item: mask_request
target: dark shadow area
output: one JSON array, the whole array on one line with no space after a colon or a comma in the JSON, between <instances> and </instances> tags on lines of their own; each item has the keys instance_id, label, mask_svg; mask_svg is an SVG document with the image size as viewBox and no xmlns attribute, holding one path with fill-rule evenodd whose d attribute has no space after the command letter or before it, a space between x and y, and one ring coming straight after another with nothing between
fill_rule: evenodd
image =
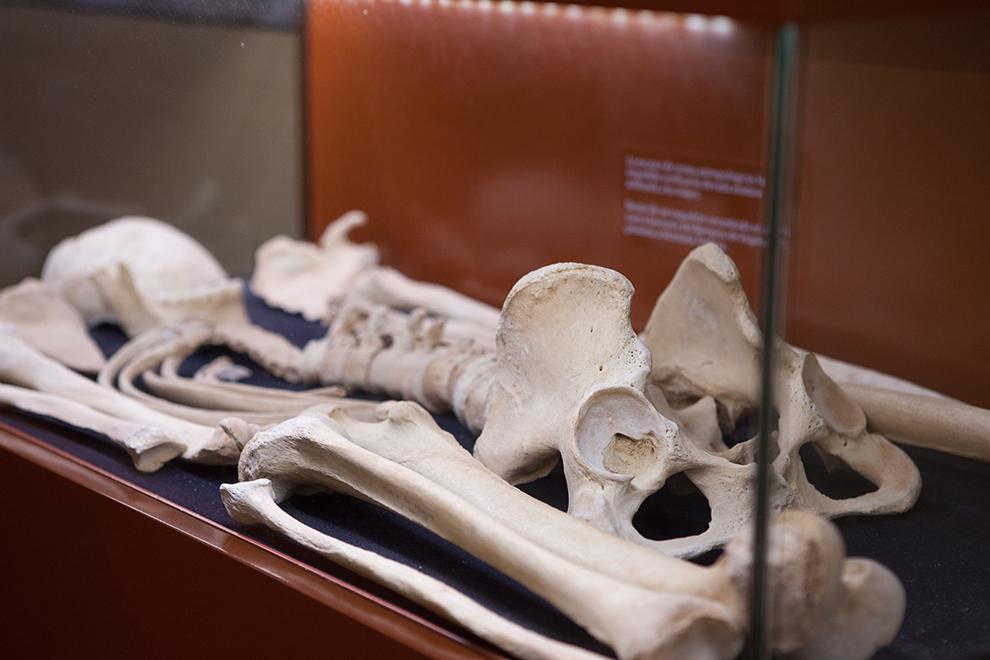
<instances>
[{"instance_id":1,"label":"dark shadow area","mask_svg":"<svg viewBox=\"0 0 990 660\"><path fill-rule=\"evenodd\" d=\"M695 564L705 566L711 566L723 555L723 548L715 548L696 557L688 558L688 560Z\"/></svg>"},{"instance_id":2,"label":"dark shadow area","mask_svg":"<svg viewBox=\"0 0 990 660\"><path fill-rule=\"evenodd\" d=\"M805 469L808 480L817 490L828 497L835 499L847 499L867 494L877 490L877 486L857 473L839 458L829 455L824 456L811 442L800 447L799 454Z\"/></svg>"},{"instance_id":3,"label":"dark shadow area","mask_svg":"<svg viewBox=\"0 0 990 660\"><path fill-rule=\"evenodd\" d=\"M755 436L758 432L758 415L756 409L744 412L736 422L734 427L731 433L726 433L723 428L723 441L729 448L746 441ZM719 409L721 420L721 404Z\"/></svg>"},{"instance_id":4,"label":"dark shadow area","mask_svg":"<svg viewBox=\"0 0 990 660\"><path fill-rule=\"evenodd\" d=\"M700 534L707 530L711 521L711 510L707 500L682 474L672 476L663 488L649 496L642 504L632 520L633 525L637 531L647 539L656 540L666 540Z\"/></svg>"},{"instance_id":5,"label":"dark shadow area","mask_svg":"<svg viewBox=\"0 0 990 660\"><path fill-rule=\"evenodd\" d=\"M718 403L719 409L719 419L723 429L723 442L730 448L758 436L759 430L759 408L754 408L743 412L735 422L731 431L726 432L726 426L733 423L728 419L728 412ZM779 415L774 411L772 419L771 431L777 431L779 423Z\"/></svg>"},{"instance_id":6,"label":"dark shadow area","mask_svg":"<svg viewBox=\"0 0 990 660\"><path fill-rule=\"evenodd\" d=\"M522 484L517 487L529 495L550 505L559 510L566 512L568 507L569 499L566 481L563 471L562 463L558 461L557 465L548 475L526 484Z\"/></svg>"}]
</instances>

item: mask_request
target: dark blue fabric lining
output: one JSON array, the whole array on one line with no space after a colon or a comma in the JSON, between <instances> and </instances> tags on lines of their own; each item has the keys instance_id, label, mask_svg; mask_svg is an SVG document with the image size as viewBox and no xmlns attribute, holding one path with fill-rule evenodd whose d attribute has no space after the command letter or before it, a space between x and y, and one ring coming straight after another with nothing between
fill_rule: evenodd
<instances>
[{"instance_id":1,"label":"dark blue fabric lining","mask_svg":"<svg viewBox=\"0 0 990 660\"><path fill-rule=\"evenodd\" d=\"M881 658L990 658L990 565L985 556L990 543L990 465L910 447L908 451L921 470L924 486L920 501L910 513L893 516L847 518L837 522L844 535L849 554L874 558L891 568L902 580L909 596L905 624L895 644L879 653ZM400 561L443 581L513 621L544 634L608 654L608 650L538 596L463 551L417 525L372 505L339 494L294 498L285 504L286 510L301 521L329 535ZM135 472L127 456L100 436L4 409L0 418L39 439L126 480L329 573L343 575L360 586L436 621L434 616L381 587L373 585L263 529L238 525L228 517L219 497L219 484L237 480L234 467L209 467L174 461L152 475ZM253 322L281 333L300 346L324 333L322 326L270 308L249 295L249 309ZM662 497L650 504L650 524L667 536L696 527L704 512L684 507L679 497ZM523 489L559 508L566 508L566 491L560 469ZM92 333L107 353L113 353L124 339L113 326L101 326ZM475 438L451 416L440 416L437 421L470 450ZM187 374L225 351L211 347L195 354L181 368ZM288 386L255 367L249 382L270 386ZM807 460L813 482L824 466ZM233 356L238 363L254 366L247 357Z\"/></svg>"}]
</instances>

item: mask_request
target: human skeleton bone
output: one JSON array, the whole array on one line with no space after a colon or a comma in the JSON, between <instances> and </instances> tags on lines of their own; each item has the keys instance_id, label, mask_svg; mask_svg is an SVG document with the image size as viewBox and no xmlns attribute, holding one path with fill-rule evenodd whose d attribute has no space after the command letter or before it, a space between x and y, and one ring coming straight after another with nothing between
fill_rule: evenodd
<instances>
[{"instance_id":1,"label":"human skeleton bone","mask_svg":"<svg viewBox=\"0 0 990 660\"><path fill-rule=\"evenodd\" d=\"M150 218L130 216L111 221L64 240L53 248L46 259L42 274L43 281L59 293L82 314L87 323L91 325L104 321L119 322L129 334L137 334L151 327L143 316L150 313L168 321L174 320L172 308L187 300L224 295L240 289L208 251L196 241L170 225ZM108 293L94 278L102 274L115 275L118 269L123 269L144 309L139 312L120 308L119 301L108 299Z\"/></svg>"},{"instance_id":2,"label":"human skeleton bone","mask_svg":"<svg viewBox=\"0 0 990 660\"><path fill-rule=\"evenodd\" d=\"M377 266L377 256L360 261L351 255L373 252L373 246L353 244L346 236L350 229L367 221L364 215L352 211L328 227L321 240L322 250L304 242L279 239L279 259L259 255L254 282L260 294L272 305L291 310L307 305L307 318L323 318L329 323L336 323L340 309L348 304L370 308L377 304L404 309L422 307L444 319L444 342L452 346L464 345L454 339L471 339L474 351L494 349L492 342L498 318L497 310L442 287L410 281L399 273ZM949 400L938 393L891 376L822 356L817 359L825 374L840 384L853 401L865 409L871 431L911 444L990 461L990 412ZM422 360L411 360L405 368L392 365L383 371L390 377L374 386L359 380L351 385L395 394L402 391L400 383L416 382ZM479 431L484 420L484 386L492 381L488 378L473 387L472 413L454 407L455 413L475 431ZM741 287L736 295L725 300L749 311ZM728 359L727 365L743 358L722 347L720 357ZM910 407L899 394L931 397L917 400L918 405ZM700 423L703 411L696 409L688 414ZM333 383L333 370L324 374L323 383ZM701 408L716 402L723 406L733 403L713 398ZM721 252L715 246L709 245L695 251ZM415 398L435 410L438 403ZM735 393L752 400L753 391ZM739 311L735 308L726 308L726 316ZM739 346L745 355L752 352L747 346ZM312 278L319 279L319 284L305 285ZM751 365L746 365L745 378L752 373ZM338 259L352 267L337 267ZM736 269L724 254L732 273ZM695 253L687 259L697 261ZM733 322L728 316L720 321ZM720 372L730 373L728 366Z\"/></svg>"},{"instance_id":3,"label":"human skeleton bone","mask_svg":"<svg viewBox=\"0 0 990 660\"><path fill-rule=\"evenodd\" d=\"M444 336L445 321L428 318L422 310L407 315L380 305L369 306L354 304L343 308L323 339L310 342L304 350L304 378L325 383L340 383L346 387L418 401L434 412L452 410L471 429L477 431L483 423L493 359L491 352L470 342L451 341Z\"/></svg>"},{"instance_id":4,"label":"human skeleton bone","mask_svg":"<svg viewBox=\"0 0 990 660\"><path fill-rule=\"evenodd\" d=\"M520 280L505 302L494 355L483 338L493 327L490 307L465 305L458 293L410 280L355 252L353 281L337 297L335 319L326 337L300 351L283 339L248 323L239 282L230 279L192 239L149 220L125 219L87 233L55 250L45 268L48 283L92 321L113 318L135 337L102 368L98 384L78 376L12 334L0 335L0 401L105 434L129 452L139 470L152 470L175 456L206 463L232 463L240 453L241 478L255 480L224 489L231 515L262 522L373 576L457 619L467 618L472 630L531 656L585 653L523 631L423 575L318 535L288 518L274 503L294 489L316 485L359 495L413 519L484 559L548 599L625 657L731 657L740 649L750 554L743 540L734 541L716 567L704 570L652 551L689 556L723 543L748 528L753 464L752 442L725 447L721 432L754 405L760 339L730 261L716 250L693 252L658 305L643 337L660 358L655 360L629 325L630 284L614 270L564 263L537 270ZM780 429L776 436L771 501L775 509L804 507L826 514L899 511L912 504L920 484L913 463L883 438L867 433L864 413L823 373L814 356L777 344ZM862 657L894 636L903 612L903 592L893 575L872 562L846 560L832 528L807 514L789 514L774 531L797 540L771 560L783 577L777 588L787 616L773 634L777 650L823 657L840 642L847 657ZM411 404L393 404L382 422L369 423L371 403L342 400L336 390L273 394L223 378L244 375L226 363L211 364L192 379L178 376L178 365L199 346L222 343L247 353L279 376L347 385L421 401L435 410L451 408L473 429L485 428L475 450L490 472L441 432L426 412ZM700 536L657 542L642 538L630 522L643 501L676 474L683 473L712 504L712 525ZM809 441L862 473L878 487L876 492L840 502L823 496L806 481L797 450ZM541 476L562 457L573 517L568 517L507 486L494 472L516 482ZM345 248L351 220L335 228L327 242ZM870 605L879 595L891 599L892 609ZM412 301L430 309L399 314ZM682 329L686 320L701 321L695 333ZM793 589L813 583L812 593ZM801 554L821 558L809 565Z\"/></svg>"},{"instance_id":5,"label":"human skeleton bone","mask_svg":"<svg viewBox=\"0 0 990 660\"><path fill-rule=\"evenodd\" d=\"M691 298L692 312L669 316L667 307L678 303L683 289L677 277L660 301L644 336L657 352L651 366L650 353L628 324L632 287L622 275L604 268L575 264L560 264L537 270L521 279L507 297L498 334L495 380L484 427L475 447L477 459L514 484L544 476L560 458L568 484L570 513L602 529L675 556L693 556L725 542L750 524L753 501L749 496L755 469L752 440L729 449L710 435L711 423L700 438L686 435L700 427L697 418L682 424L677 410L684 401L710 395L735 418L754 403L759 374L760 333L751 318L725 303L716 284L708 283L718 295ZM801 506L827 516L904 511L914 503L921 487L917 469L904 453L880 436L866 433L864 415L822 372L812 355L801 355L780 346L776 408L780 415L780 431L775 437L771 502L775 510ZM658 541L647 540L632 526L632 518L644 500L682 472L707 499L713 515L708 529L698 536ZM797 450L807 442L842 461L877 485L877 491L843 501L826 497L808 482ZM729 269L727 258L716 265ZM713 418L717 407L707 404ZM689 258L684 269L695 267Z\"/></svg>"},{"instance_id":6,"label":"human skeleton bone","mask_svg":"<svg viewBox=\"0 0 990 660\"><path fill-rule=\"evenodd\" d=\"M105 436L128 453L137 469L142 472L154 472L167 462L183 454L186 447L171 439L157 427L121 419L79 403L70 398L10 385L0 384L0 402L34 414L49 416L76 427L98 433Z\"/></svg>"},{"instance_id":7,"label":"human skeleton bone","mask_svg":"<svg viewBox=\"0 0 990 660\"><path fill-rule=\"evenodd\" d=\"M86 325L76 310L63 300L59 294L37 279L27 278L21 282L0 291L0 323L13 327L19 336L46 355L76 370L89 373L96 373L104 365L104 356L90 336Z\"/></svg>"},{"instance_id":8,"label":"human skeleton bone","mask_svg":"<svg viewBox=\"0 0 990 660\"><path fill-rule=\"evenodd\" d=\"M345 413L303 415L255 436L244 448L238 469L242 483L223 486L224 501L232 516L243 522L261 522L314 549L341 544L296 522L275 504L297 489L320 488L358 496L402 514L469 551L541 595L616 650L620 658L733 658L742 644L746 584L749 579L750 552L746 539L736 539L713 567L705 568L660 555L603 533L516 490L478 463L414 403L384 404L381 422L371 423L352 420ZM894 637L903 615L903 591L893 574L871 560L845 560L840 537L831 526L807 513L790 512L774 526L775 553L771 558L774 590L786 616L773 630L774 647L783 652L799 651L810 644L826 647L831 638L844 638L850 658L865 657ZM476 610L470 618L461 618L443 594L399 582L401 592L457 620L496 643L505 643L490 624L491 613ZM862 605L871 595L848 587L850 575L863 575L892 599L883 609ZM390 585L392 578L378 567L391 564L374 556L355 560L344 552L347 565ZM852 624L849 612L864 611L871 625ZM338 560L342 551L334 549L324 553ZM525 655L540 655L532 649L517 649Z\"/></svg>"},{"instance_id":9,"label":"human skeleton bone","mask_svg":"<svg viewBox=\"0 0 990 660\"><path fill-rule=\"evenodd\" d=\"M238 383L212 382L203 378L184 378L177 373L178 365L196 350L217 339L209 323L189 322L173 328L149 331L130 341L117 351L99 374L98 383L108 388L116 388L123 394L165 414L199 424L214 426L230 416L263 427L272 425L292 417L313 406L332 407L346 409L359 416L369 415L375 403L342 397L343 391L339 388L312 389L299 392L260 387ZM138 385L139 379L145 388Z\"/></svg>"},{"instance_id":10,"label":"human skeleton bone","mask_svg":"<svg viewBox=\"0 0 990 660\"><path fill-rule=\"evenodd\" d=\"M760 332L745 295L735 265L717 246L710 244L697 248L686 258L656 304L642 336L654 359L650 379L676 405L709 395L719 402L723 424L730 427L745 410L754 408L758 403ZM868 426L870 431L905 443L990 461L990 412L952 400L908 382L825 357L820 365L814 355L777 341L778 363L789 383L779 382L777 388L780 394L802 388L794 379L798 371L821 384L814 392L810 381L804 384L830 425ZM834 373L840 381L838 385L827 376ZM800 367L814 359L815 367ZM778 400L775 405L779 409L785 404Z\"/></svg>"},{"instance_id":11,"label":"human skeleton bone","mask_svg":"<svg viewBox=\"0 0 990 660\"><path fill-rule=\"evenodd\" d=\"M12 332L0 332L0 383L5 384L3 400L13 405L103 433L125 448L133 457L137 469L154 470L174 455L175 447L180 448L183 459L208 464L231 464L237 462L240 445L258 429L235 418L223 419L214 427L198 424L151 409L111 388L98 384L43 355Z\"/></svg>"},{"instance_id":12,"label":"human skeleton bone","mask_svg":"<svg viewBox=\"0 0 990 660\"><path fill-rule=\"evenodd\" d=\"M498 309L436 284L412 280L396 270L379 265L378 249L370 244L354 244L348 237L349 231L367 223L367 216L359 211L351 211L327 226L317 245L280 236L265 243L257 250L255 271L252 277L252 290L270 305L301 314L308 320L324 320L330 306L351 303L369 305L376 304L404 310L421 309L450 321L447 331L450 335L490 342L499 318Z\"/></svg>"},{"instance_id":13,"label":"human skeleton bone","mask_svg":"<svg viewBox=\"0 0 990 660\"><path fill-rule=\"evenodd\" d=\"M628 306L632 290L625 278L609 270L566 263L540 270L522 279L506 301L496 361L485 349L442 342L442 325L420 313L407 315L379 306L369 311L356 304L344 308L325 338L307 346L299 362L301 375L428 403L435 411L451 406L473 430L489 425L477 444L478 457L511 482L525 481L546 473L562 455L571 496L571 513L605 529L676 555L696 554L725 542L750 520L750 498L744 497L753 473L751 442L729 449L722 443L716 412L724 407L733 421L752 401L759 337L744 299L704 299L713 315L729 315L707 325L734 347L723 356L712 350L729 375L714 378L724 391L708 383L690 396L702 397L691 407L682 406L684 394L658 377L647 383L651 357L629 327ZM809 506L827 515L904 510L915 501L919 481L913 465L884 439L863 434L862 415L818 369L813 357L790 351L782 361L782 390L790 393L777 406L790 411L791 433L783 435L775 467L774 507ZM153 373L164 362L174 365L200 345L222 341L214 325L188 325L165 342L148 332L117 353L101 374L101 382L169 415L210 427L231 416L262 426L272 425L322 401L311 395L285 395L296 400L248 410L233 403L237 395L217 387ZM656 542L642 538L630 522L643 500L682 471L708 498L713 514L712 525L700 536ZM831 501L808 484L796 451L807 442L815 442L823 451L837 453L879 486L878 491L851 500ZM677 277L663 302L677 299L683 287ZM663 415L678 422L684 433L672 434ZM708 345L683 349L704 358ZM732 318L748 321L733 335ZM732 276L731 261L717 264ZM135 385L142 376L150 394ZM815 401L809 388L827 394Z\"/></svg>"},{"instance_id":14,"label":"human skeleton bone","mask_svg":"<svg viewBox=\"0 0 990 660\"><path fill-rule=\"evenodd\" d=\"M418 400L434 410L451 407L476 432L484 423L492 370L485 355L497 311L457 293L432 285L414 282L378 266L375 247L351 243L346 234L366 218L356 212L345 216L326 230L319 255L308 260L326 267L319 280L334 290L311 297L325 308L328 296L337 299L336 309L382 309L375 300L399 306L422 304L441 314L440 341L424 342L419 339L384 346L385 328L404 322L369 323L348 340L362 348L351 352L349 344L333 345L334 332L304 354L281 337L250 324L243 310L240 281L229 279L212 257L196 242L166 224L144 218L124 218L86 232L57 246L47 260L44 275L51 287L63 293L90 321L114 317L133 334L145 329L201 318L213 323L212 343L223 343L248 354L274 374L292 381L338 383L340 376L350 386ZM921 395L934 393L905 382L826 358L822 365L845 381L869 385L845 388L854 400L867 408L870 429L906 442L990 460L990 413L945 399L939 402L919 398L907 424L902 397L890 394L889 389ZM309 266L288 267L297 249L317 249L299 241L280 251L288 256L259 263L255 278L268 290L285 291L286 300L308 288L292 289L286 273L294 273L301 283ZM98 358L91 346L62 352L62 360L79 353L86 369ZM349 362L346 374L331 367ZM336 321L333 325L354 328L354 323ZM272 275L268 263L283 263ZM365 312L365 316L381 318L381 311ZM723 408L732 402L713 397ZM700 422L702 415L696 409L692 416Z\"/></svg>"},{"instance_id":15,"label":"human skeleton bone","mask_svg":"<svg viewBox=\"0 0 990 660\"><path fill-rule=\"evenodd\" d=\"M267 241L258 248L255 254L256 265L251 281L252 290L270 305L298 314L311 321L321 320L330 301L343 296L361 273L379 264L378 248L370 244L357 245L348 239L349 231L367 223L367 216L358 210L346 214L327 227L317 244L297 240L284 236L278 236Z\"/></svg>"},{"instance_id":16,"label":"human skeleton bone","mask_svg":"<svg viewBox=\"0 0 990 660\"><path fill-rule=\"evenodd\" d=\"M344 405L340 399L327 400L318 394L287 394L260 406L249 405L265 395L228 383L204 384L176 377L174 365L200 345L222 343L246 352L275 373L293 379L337 383L421 402L436 412L450 407L474 431L484 428L487 418L531 421L509 435L515 444L499 447L485 439L503 435L494 430L478 442L479 457L513 482L541 475L563 454L575 514L644 543L629 521L645 497L678 471L687 473L704 493L709 473L718 475L705 493L713 506L713 525L700 538L660 543L668 553L693 553L724 541L750 516L747 505L722 484L744 488L752 467L751 442L727 449L720 435L755 403L759 336L731 261L712 245L693 252L661 299L644 336L656 353L650 380L629 367L628 358L649 361L628 326L628 302L604 295L596 305L612 304L597 317L605 331L589 328L584 355L572 364L566 361L582 351L554 350L561 336L576 346L586 338L568 304L547 305L514 303L503 319L503 335L516 341L503 342L498 360L480 342L444 333L449 320L360 302L343 302L325 339L311 342L304 351L246 321L239 290L195 241L161 223L145 219L123 219L86 233L57 247L45 268L51 280L84 310L95 300L106 308L89 316L111 313L133 328L152 327L115 356L101 374L101 382L167 415L212 428L230 416L266 427L318 403ZM863 412L823 375L813 357L781 345L778 411L788 411L774 468L783 485L775 491L776 507L804 504L829 515L903 510L917 495L917 473L884 439L864 433ZM808 484L796 450L809 441L827 453L840 453L880 487L877 492L842 502L826 499ZM657 443L645 444L620 433L608 442L585 431L614 417L612 405L634 420L651 418L638 394L609 386L613 371L621 377L617 383L644 394L663 417L678 423L685 446L665 457ZM349 243L347 231L362 218L351 216L327 230L326 248L350 256L343 266L358 281L376 262L365 247ZM200 289L152 293L173 274L151 242L167 245L190 276L180 284ZM565 275L549 278L575 287L571 298L582 300L608 279ZM982 411L975 410L963 427L980 447ZM452 315L461 298L441 292L433 307ZM185 328L166 341L153 329L161 322ZM199 309L203 288L216 281L212 308ZM492 320L476 309L460 315L481 328ZM560 266L536 272L595 272L592 267ZM959 420L949 401L942 418ZM709 314L694 332L700 306ZM138 248L122 250L125 241L136 241ZM614 474L643 475L616 481ZM881 401L877 421L890 406ZM401 304L402 294L388 301ZM150 393L137 386L141 378Z\"/></svg>"}]
</instances>

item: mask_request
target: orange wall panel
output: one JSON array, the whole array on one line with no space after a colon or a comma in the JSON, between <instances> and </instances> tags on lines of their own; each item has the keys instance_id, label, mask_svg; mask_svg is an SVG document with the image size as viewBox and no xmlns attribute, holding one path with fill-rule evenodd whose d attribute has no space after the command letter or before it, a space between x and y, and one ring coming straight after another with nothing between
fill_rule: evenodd
<instances>
[{"instance_id":1,"label":"orange wall panel","mask_svg":"<svg viewBox=\"0 0 990 660\"><path fill-rule=\"evenodd\" d=\"M977 405L990 407L990 314L987 267L990 244L990 121L990 15L812 26L807 32L805 61L803 66L804 114L798 144L799 180L789 296L789 338L804 347L906 378Z\"/></svg>"},{"instance_id":2,"label":"orange wall panel","mask_svg":"<svg viewBox=\"0 0 990 660\"><path fill-rule=\"evenodd\" d=\"M763 172L772 31L756 24L685 15L476 0L399 2L316 0L308 5L306 70L308 223L312 238L331 220L354 207L368 211L372 224L356 236L382 245L385 261L416 278L439 282L496 305L521 275L548 262L578 261L608 266L623 272L636 286L633 323L641 327L662 288L701 234L721 222L716 236L739 266L748 295L758 309L762 207L760 198L688 185L669 191L630 188L630 157L759 178ZM990 406L990 309L985 305L990 189L984 182L990 166L990 18L974 16L803 25L793 224L785 309L787 338L798 345L916 381L979 405ZM641 206L663 212L642 220Z\"/></svg>"},{"instance_id":3,"label":"orange wall panel","mask_svg":"<svg viewBox=\"0 0 990 660\"><path fill-rule=\"evenodd\" d=\"M627 232L629 201L663 207L665 213L694 212L745 222L750 231L761 222L760 199L706 192L694 200L626 190L626 158L635 157L762 175L768 38L767 31L722 19L520 3L452 2L448 4L318 0L310 4L307 24L308 192L310 232L315 237L328 222L353 207L368 211L371 226L356 236L383 245L385 261L413 277L439 282L498 305L518 278L533 269L557 261L579 261L613 267L635 284L634 321L643 324L657 296L691 246ZM757 292L760 249L731 240L726 246L741 266L749 293Z\"/></svg>"}]
</instances>

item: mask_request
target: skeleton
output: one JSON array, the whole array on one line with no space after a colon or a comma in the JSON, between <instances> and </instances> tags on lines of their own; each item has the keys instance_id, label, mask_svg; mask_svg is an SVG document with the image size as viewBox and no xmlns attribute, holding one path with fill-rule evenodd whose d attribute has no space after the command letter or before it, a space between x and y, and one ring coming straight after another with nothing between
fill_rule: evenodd
<instances>
[{"instance_id":1,"label":"skeleton","mask_svg":"<svg viewBox=\"0 0 990 660\"><path fill-rule=\"evenodd\" d=\"M463 598L384 558L366 554L304 526L276 505L296 490L324 489L358 496L403 515L469 551L551 602L624 658L734 658L742 644L751 552L745 536L732 542L714 567L706 568L664 556L603 533L511 487L471 457L419 407L411 403L384 404L378 422L361 422L339 411L329 416L310 412L255 436L244 448L239 465L241 483L222 486L224 502L232 516L242 522L262 523L361 573L389 585L438 612L463 623L473 631L524 656L539 657L574 654L571 650L546 646L547 640L511 636L498 616L477 606L467 611ZM775 650L784 653L798 652L817 658L841 657L833 650L841 640L844 658L866 657L894 637L903 615L904 593L894 574L870 560L845 560L841 539L831 525L807 513L789 512L774 524L771 569L779 617L770 632Z\"/></svg>"},{"instance_id":2,"label":"skeleton","mask_svg":"<svg viewBox=\"0 0 990 660\"><path fill-rule=\"evenodd\" d=\"M562 457L570 495L571 513L601 528L677 556L694 555L724 543L746 525L751 515L748 492L754 469L752 441L728 449L721 434L756 403L760 338L730 260L713 246L693 253L663 296L643 337L655 352L651 373L650 354L630 328L628 304L633 289L622 276L606 269L570 264L551 266L524 277L505 301L496 356L468 340L444 339L444 322L417 311L409 315L379 305L370 309L354 302L341 307L325 338L310 343L295 362L301 380L335 383L422 402L433 411L451 408L474 430L484 429L475 449L479 459L513 484L543 476ZM912 462L882 437L866 433L863 413L822 372L814 357L779 344L778 412L783 416L774 464L773 506L778 509L802 505L828 516L901 511L913 505L921 483ZM265 394L234 383L206 383L177 377L176 365L201 345L224 341L216 323L186 323L176 332L147 332L120 351L101 372L100 381L160 412L210 428L231 417L266 428L313 405L344 405L337 392L286 394L262 404ZM712 510L712 524L699 536L661 541L645 540L630 522L643 501L677 473L684 473L708 500ZM797 451L807 442L844 462L876 484L877 491L844 501L827 498L808 483ZM676 442L665 425L669 418L683 431ZM368 403L349 404L356 414L367 414ZM141 377L148 392L135 385Z\"/></svg>"},{"instance_id":3,"label":"skeleton","mask_svg":"<svg viewBox=\"0 0 990 660\"><path fill-rule=\"evenodd\" d=\"M45 285L30 294L49 297L50 314L67 327L64 298L91 322L113 318L134 338L102 367L95 384L41 353L58 351L39 334L36 349L9 332L0 338L0 401L105 434L129 452L139 470L152 470L175 456L203 463L239 463L244 483L224 488L225 503L239 520L262 522L383 582L526 656L588 655L521 629L424 575L306 529L276 506L294 489L317 486L367 498L421 523L515 578L557 606L624 657L732 657L741 646L750 556L746 541L754 466L752 440L728 448L721 437L755 404L761 340L730 260L713 246L693 252L659 301L641 341L628 324L632 285L614 270L562 263L529 273L511 290L495 333L490 307L467 305L460 294L404 278L346 241L354 217L330 230L323 248L345 254L346 287L332 291L334 318L326 337L300 349L248 322L240 289L194 241L154 221L128 218L84 234L54 250L45 268ZM880 436L868 432L864 412L825 374L815 357L776 341L779 427L774 442L771 500L774 509L805 508L829 516L900 511L912 505L920 486L917 470L904 454ZM895 577L873 562L846 560L834 529L806 513L785 513L773 534L793 540L772 553L784 615L773 636L776 650L826 658L836 648L846 657L864 657L894 636L903 613L903 592ZM471 429L482 430L473 460L412 403L387 406L382 421L371 423L373 403L343 399L338 389L279 394L231 381L244 373L229 362L212 362L191 378L179 376L179 366L198 346L224 344L247 353L277 375L307 382L336 383L420 401L433 411L452 408ZM631 521L644 499L681 473L710 501L713 522L700 536L657 542L640 537ZM866 476L878 490L849 500L832 500L809 485L797 451L808 443ZM543 506L507 485L543 476L562 459L572 518ZM667 557L697 554L735 538L716 567L704 569ZM31 329L31 316L0 303L0 313L21 336ZM891 402L879 401L879 424L897 424L882 417ZM962 427L981 422L979 410ZM407 314L396 308L424 306Z\"/></svg>"},{"instance_id":4,"label":"skeleton","mask_svg":"<svg viewBox=\"0 0 990 660\"><path fill-rule=\"evenodd\" d=\"M125 219L87 233L56 248L44 270L51 281L93 319L111 313L129 328L151 327L117 354L101 371L100 383L170 417L213 428L230 417L265 428L314 405L345 406L337 391L271 395L240 384L179 378L176 365L201 345L223 343L249 353L276 373L309 382L335 383L421 402L434 412L451 408L471 430L484 430L475 450L480 459L514 484L544 475L561 456L570 490L572 513L610 531L677 555L697 553L726 541L749 519L749 499L742 496L753 473L752 441L729 449L721 438L756 401L760 337L731 261L712 245L694 251L659 301L643 337L648 353L629 328L628 302L632 287L618 273L588 266L558 265L529 274L511 293L503 311L497 356L462 332L448 333L446 319L362 303L360 294L347 293L325 338L310 343L303 351L248 323L239 296L216 263L192 239L149 220ZM814 357L777 342L780 433L776 439L774 507L806 506L829 516L900 511L912 505L919 489L918 473L904 455L879 436L867 433L864 412L824 375ZM677 473L684 473L709 500L713 522L699 537L655 542L640 537L630 520L644 499ZM808 483L797 451L806 443L851 466L875 484L878 491L848 500L828 499ZM376 267L366 247L349 243L346 232L362 218L351 215L327 230L324 250L351 256L342 266L357 281ZM144 243L164 244L190 276L178 283L199 289L153 294L171 276L155 249ZM204 311L195 306L212 280L219 304ZM676 447L662 429L667 418L678 425L686 442ZM449 311L460 295L448 291L433 308ZM475 311L460 315L480 327L491 322ZM354 413L367 415L368 403L347 403ZM124 239L139 243L115 260ZM156 330L158 323L171 323L173 330ZM984 412L974 409L974 428Z\"/></svg>"},{"instance_id":5,"label":"skeleton","mask_svg":"<svg viewBox=\"0 0 990 660\"><path fill-rule=\"evenodd\" d=\"M206 320L214 324L210 343L224 343L251 356L272 373L295 382L335 384L342 382L354 387L417 400L435 411L450 407L472 430L481 431L490 377L484 354L492 347L497 310L442 287L414 281L379 265L375 246L353 244L347 232L367 219L354 211L327 227L319 247L281 237L260 250L254 281L271 302L292 308L292 301L302 299L314 309L327 307L337 331L314 343L305 354L280 337L249 324L242 307L240 281L230 279L208 253L193 240L165 224L145 218L123 218L57 245L46 263L44 276L49 285L75 305L89 322L113 317L133 336L142 330L194 319ZM976 458L990 459L989 412L944 398L916 385L823 357L820 366L838 378L847 394L865 409L872 430L907 443L933 447ZM425 335L414 328L405 333L413 339L385 345L406 317L394 308L418 306L432 310ZM100 361L91 345L62 350L58 358L72 365L73 353L81 356L75 362L88 371ZM341 363L342 352L349 352L350 369L344 374L333 366ZM740 289L738 297L726 296L728 302L749 310ZM693 410L690 416L701 423L702 411ZM461 366L472 362L475 369L465 373ZM451 386L436 388L437 380ZM350 351L358 343L362 350Z\"/></svg>"}]
</instances>

